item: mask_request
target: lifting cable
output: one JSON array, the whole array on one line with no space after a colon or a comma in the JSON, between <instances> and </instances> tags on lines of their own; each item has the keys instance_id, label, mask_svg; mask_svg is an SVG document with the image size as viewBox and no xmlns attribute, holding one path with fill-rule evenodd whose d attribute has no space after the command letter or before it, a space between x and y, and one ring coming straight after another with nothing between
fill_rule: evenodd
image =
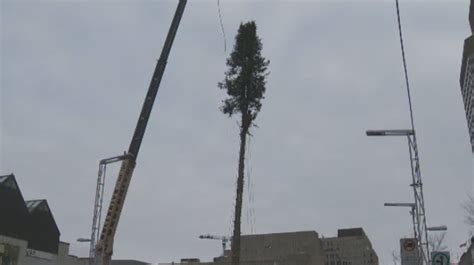
<instances>
[{"instance_id":1,"label":"lifting cable","mask_svg":"<svg viewBox=\"0 0 474 265\"><path fill-rule=\"evenodd\" d=\"M251 177L252 171L252 167L250 163L251 159L251 139L250 134L247 142L246 153L247 153L245 159L246 159L245 166L246 164L247 186L248 201L247 208L247 223L249 227L250 233L251 234L255 234L256 232L255 224L256 222L255 214L254 193L254 184Z\"/></svg>"},{"instance_id":2,"label":"lifting cable","mask_svg":"<svg viewBox=\"0 0 474 265\"><path fill-rule=\"evenodd\" d=\"M221 13L220 0L217 0L217 5L219 20L222 33L223 40L224 44L224 53L226 53L226 45L227 47L226 41L226 37L223 22Z\"/></svg>"}]
</instances>

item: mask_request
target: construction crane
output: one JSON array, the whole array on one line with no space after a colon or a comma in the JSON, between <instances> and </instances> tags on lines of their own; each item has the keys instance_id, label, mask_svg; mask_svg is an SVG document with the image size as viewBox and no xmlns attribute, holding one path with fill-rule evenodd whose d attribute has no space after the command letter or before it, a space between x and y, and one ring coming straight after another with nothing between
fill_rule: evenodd
<instances>
[{"instance_id":1,"label":"construction crane","mask_svg":"<svg viewBox=\"0 0 474 265\"><path fill-rule=\"evenodd\" d=\"M162 78L170 51L179 25L187 2L187 0L179 0L179 2L166 39L161 54L154 71L133 136L128 151L125 155L122 160L120 169L111 200L108 209L104 224L98 242L95 247L95 253L94 262L103 265L109 265L112 257L113 251L114 238L132 176L138 154L143 138L149 118Z\"/></svg>"},{"instance_id":2,"label":"construction crane","mask_svg":"<svg viewBox=\"0 0 474 265\"><path fill-rule=\"evenodd\" d=\"M204 234L206 235L200 235L199 238L202 239L206 239L221 240L222 242L223 254L221 255L225 256L225 252L228 241L229 243L231 239L230 237L223 236L219 236L208 234Z\"/></svg>"}]
</instances>

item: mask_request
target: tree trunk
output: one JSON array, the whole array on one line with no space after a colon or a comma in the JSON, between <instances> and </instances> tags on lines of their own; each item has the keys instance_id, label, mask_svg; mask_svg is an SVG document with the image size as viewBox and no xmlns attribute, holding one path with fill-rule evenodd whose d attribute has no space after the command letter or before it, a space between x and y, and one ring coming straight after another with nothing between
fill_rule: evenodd
<instances>
[{"instance_id":1,"label":"tree trunk","mask_svg":"<svg viewBox=\"0 0 474 265\"><path fill-rule=\"evenodd\" d=\"M236 196L235 210L234 217L234 224L231 249L232 251L232 265L239 265L240 261L240 249L241 223L242 203L243 199L244 177L244 163L245 155L246 139L250 125L251 121L250 115L242 112L242 117L240 137L240 147L238 169L237 187Z\"/></svg>"}]
</instances>

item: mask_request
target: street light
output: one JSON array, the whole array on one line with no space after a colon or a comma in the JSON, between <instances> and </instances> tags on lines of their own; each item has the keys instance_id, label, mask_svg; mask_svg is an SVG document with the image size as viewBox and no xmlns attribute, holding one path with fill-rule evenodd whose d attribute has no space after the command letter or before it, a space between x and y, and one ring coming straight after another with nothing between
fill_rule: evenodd
<instances>
[{"instance_id":1,"label":"street light","mask_svg":"<svg viewBox=\"0 0 474 265\"><path fill-rule=\"evenodd\" d=\"M412 208L415 207L415 203L384 203L384 206L399 207L408 207Z\"/></svg>"},{"instance_id":2,"label":"street light","mask_svg":"<svg viewBox=\"0 0 474 265\"><path fill-rule=\"evenodd\" d=\"M91 238L79 238L78 237L77 242L85 243L87 242L91 242ZM89 259L89 263L87 264L93 264L93 261L91 257L87 258Z\"/></svg>"},{"instance_id":3,"label":"street light","mask_svg":"<svg viewBox=\"0 0 474 265\"><path fill-rule=\"evenodd\" d=\"M414 203L410 204L389 204L385 206L392 206L411 207L411 213L413 221L414 235L418 242L423 261L422 264L425 265L429 264L430 255L428 245L428 239L426 221L425 207L422 184L417 142L412 118L412 129L381 130L366 130L366 136L399 136L406 137L408 142L409 155L412 181L412 184L410 185L413 189L414 199Z\"/></svg>"},{"instance_id":4,"label":"street light","mask_svg":"<svg viewBox=\"0 0 474 265\"><path fill-rule=\"evenodd\" d=\"M409 136L414 135L414 131L409 129L400 129L396 130L367 130L366 132L367 136Z\"/></svg>"},{"instance_id":5,"label":"street light","mask_svg":"<svg viewBox=\"0 0 474 265\"><path fill-rule=\"evenodd\" d=\"M442 226L428 227L427 226L427 231L447 231L447 229L448 229L446 225L440 225Z\"/></svg>"},{"instance_id":6,"label":"street light","mask_svg":"<svg viewBox=\"0 0 474 265\"><path fill-rule=\"evenodd\" d=\"M433 238L430 237L430 241L433 241L429 244L432 248L432 252L438 251L442 249L440 248L444 240L444 232L442 236ZM429 232L436 231L447 231L447 226L445 225L440 225L442 226L427 227L427 231L431 231Z\"/></svg>"},{"instance_id":7,"label":"street light","mask_svg":"<svg viewBox=\"0 0 474 265\"><path fill-rule=\"evenodd\" d=\"M412 217L413 229L414 237L418 239L417 234L416 224L415 215L414 216L416 204L414 203L384 203L384 206L395 207L407 207L411 208L411 211L409 212Z\"/></svg>"}]
</instances>

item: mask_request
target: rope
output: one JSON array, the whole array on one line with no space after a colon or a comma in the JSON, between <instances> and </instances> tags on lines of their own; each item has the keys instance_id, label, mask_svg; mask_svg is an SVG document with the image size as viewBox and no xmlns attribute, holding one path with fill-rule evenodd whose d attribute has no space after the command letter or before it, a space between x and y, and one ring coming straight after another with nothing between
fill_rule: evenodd
<instances>
[{"instance_id":1,"label":"rope","mask_svg":"<svg viewBox=\"0 0 474 265\"><path fill-rule=\"evenodd\" d=\"M254 198L253 183L251 178L252 168L250 164L251 156L251 152L250 148L251 144L251 137L249 137L247 143L246 153L247 151L246 159L246 165L247 173L246 171L247 179L247 189L248 195L247 216L247 222L249 226L251 235L256 233L255 222L255 215Z\"/></svg>"},{"instance_id":2,"label":"rope","mask_svg":"<svg viewBox=\"0 0 474 265\"><path fill-rule=\"evenodd\" d=\"M221 13L220 0L217 0L217 4L219 20L222 33L224 44L224 51L226 54L226 38L223 22Z\"/></svg>"}]
</instances>

